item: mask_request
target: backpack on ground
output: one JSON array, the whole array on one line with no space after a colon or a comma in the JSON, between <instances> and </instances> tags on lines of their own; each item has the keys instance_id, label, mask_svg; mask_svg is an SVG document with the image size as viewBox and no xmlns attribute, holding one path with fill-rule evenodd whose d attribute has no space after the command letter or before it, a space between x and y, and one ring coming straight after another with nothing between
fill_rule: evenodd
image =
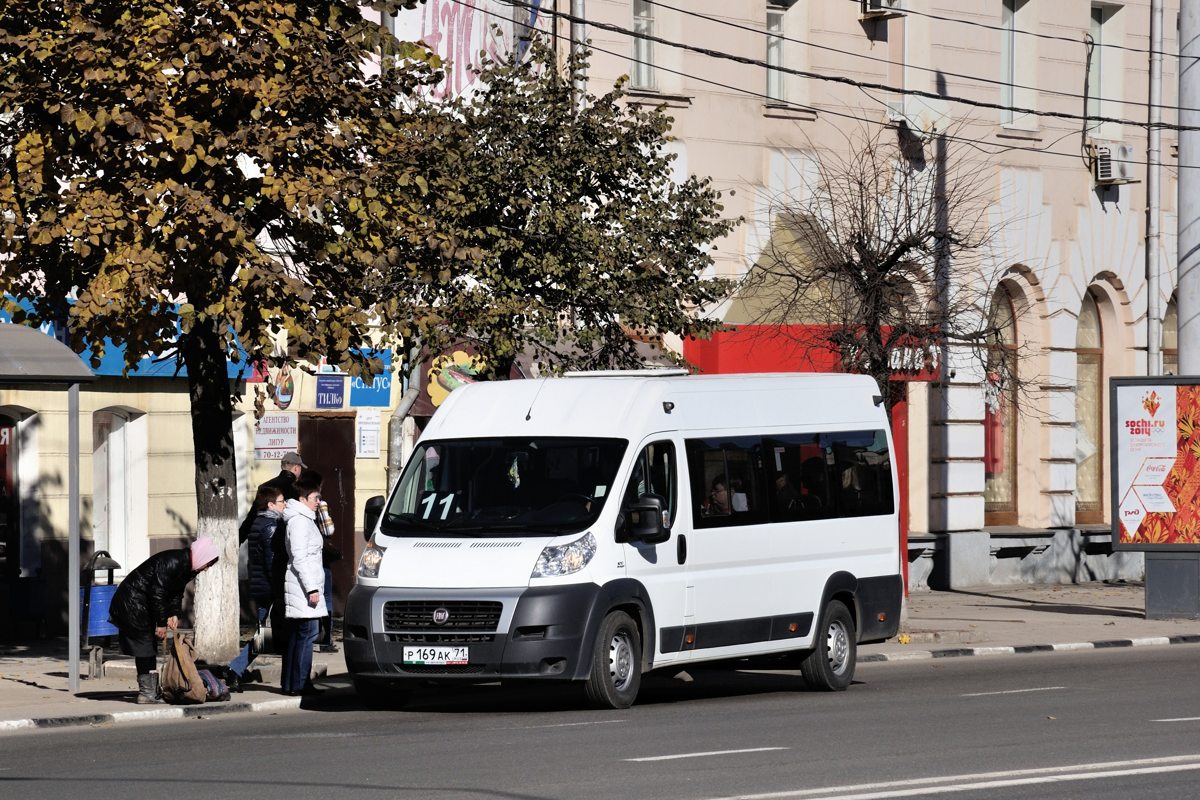
<instances>
[{"instance_id":1,"label":"backpack on ground","mask_svg":"<svg viewBox=\"0 0 1200 800\"><path fill-rule=\"evenodd\" d=\"M163 641L165 663L160 673L160 688L163 699L170 703L181 704L189 704L204 703L208 698L208 691L195 664L195 652L192 638L177 632L172 636L166 637Z\"/></svg>"}]
</instances>

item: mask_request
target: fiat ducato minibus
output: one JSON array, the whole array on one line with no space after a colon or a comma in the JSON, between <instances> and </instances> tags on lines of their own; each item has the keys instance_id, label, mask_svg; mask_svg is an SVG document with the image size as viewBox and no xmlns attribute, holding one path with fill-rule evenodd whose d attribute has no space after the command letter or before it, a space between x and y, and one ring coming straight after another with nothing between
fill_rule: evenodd
<instances>
[{"instance_id":1,"label":"fiat ducato minibus","mask_svg":"<svg viewBox=\"0 0 1200 800\"><path fill-rule=\"evenodd\" d=\"M621 709L635 702L644 673L706 664L799 669L807 687L844 691L854 678L857 644L882 640L896 633L902 597L896 478L890 429L876 383L868 376L835 374L691 375L675 370L572 374L564 377L470 384L451 392L424 431L370 534L345 611L344 653L357 690L372 703L396 704L431 682L579 681L593 705Z\"/></svg>"}]
</instances>

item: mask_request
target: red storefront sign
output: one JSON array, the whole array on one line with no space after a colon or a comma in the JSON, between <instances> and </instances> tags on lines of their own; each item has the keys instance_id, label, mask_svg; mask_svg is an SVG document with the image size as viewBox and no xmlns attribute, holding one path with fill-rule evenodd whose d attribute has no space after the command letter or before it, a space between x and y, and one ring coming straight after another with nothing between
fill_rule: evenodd
<instances>
[{"instance_id":1,"label":"red storefront sign","mask_svg":"<svg viewBox=\"0 0 1200 800\"><path fill-rule=\"evenodd\" d=\"M806 372L843 372L843 360L839 349L831 340L832 336L843 329L839 326L825 325L745 325L717 333L707 340L684 340L684 358L705 373ZM926 348L915 342L911 346L893 347L890 353L893 380L908 381L931 381L939 378L940 356L936 348Z\"/></svg>"}]
</instances>

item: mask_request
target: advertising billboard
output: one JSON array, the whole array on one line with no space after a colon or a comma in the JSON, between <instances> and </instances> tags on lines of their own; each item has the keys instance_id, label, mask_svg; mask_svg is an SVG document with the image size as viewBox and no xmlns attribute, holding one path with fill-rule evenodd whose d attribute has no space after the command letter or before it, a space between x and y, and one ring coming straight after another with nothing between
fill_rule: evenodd
<instances>
[{"instance_id":1,"label":"advertising billboard","mask_svg":"<svg viewBox=\"0 0 1200 800\"><path fill-rule=\"evenodd\" d=\"M1167 376L1110 379L1111 491L1113 548L1129 550L1200 550L1200 377Z\"/></svg>"}]
</instances>

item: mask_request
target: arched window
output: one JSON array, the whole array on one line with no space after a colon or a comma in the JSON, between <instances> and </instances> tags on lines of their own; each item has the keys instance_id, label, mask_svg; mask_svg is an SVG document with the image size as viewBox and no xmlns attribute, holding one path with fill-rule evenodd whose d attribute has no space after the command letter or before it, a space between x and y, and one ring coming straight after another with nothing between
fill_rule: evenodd
<instances>
[{"instance_id":1,"label":"arched window","mask_svg":"<svg viewBox=\"0 0 1200 800\"><path fill-rule=\"evenodd\" d=\"M1163 374L1170 374L1175 375L1179 373L1178 364L1178 314L1176 301L1173 297L1167 305L1162 324L1162 354Z\"/></svg>"},{"instance_id":2,"label":"arched window","mask_svg":"<svg viewBox=\"0 0 1200 800\"><path fill-rule=\"evenodd\" d=\"M1011 525L1017 522L1016 446L1017 442L1017 353L1016 320L1011 296L1006 289L1000 287L993 300L989 327L994 333L989 342L987 357L987 371L984 389L985 401L984 427L985 507L985 525Z\"/></svg>"},{"instance_id":3,"label":"arched window","mask_svg":"<svg viewBox=\"0 0 1200 800\"><path fill-rule=\"evenodd\" d=\"M1076 523L1103 523L1103 426L1104 412L1103 335L1101 322L1094 296L1089 292L1084 298L1078 319L1076 349L1076 464Z\"/></svg>"}]
</instances>

